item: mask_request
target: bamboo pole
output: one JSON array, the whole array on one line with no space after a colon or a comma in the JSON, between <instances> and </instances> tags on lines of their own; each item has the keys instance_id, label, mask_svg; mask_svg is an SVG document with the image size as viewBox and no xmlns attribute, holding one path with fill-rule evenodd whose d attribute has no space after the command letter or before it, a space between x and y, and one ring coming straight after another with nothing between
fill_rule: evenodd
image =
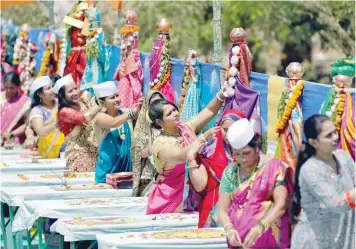
<instances>
[{"instance_id":1,"label":"bamboo pole","mask_svg":"<svg viewBox=\"0 0 356 249\"><path fill-rule=\"evenodd\" d=\"M221 1L219 0L213 0L213 26L214 44L214 48L213 63L222 66L222 44L221 25Z\"/></svg>"}]
</instances>

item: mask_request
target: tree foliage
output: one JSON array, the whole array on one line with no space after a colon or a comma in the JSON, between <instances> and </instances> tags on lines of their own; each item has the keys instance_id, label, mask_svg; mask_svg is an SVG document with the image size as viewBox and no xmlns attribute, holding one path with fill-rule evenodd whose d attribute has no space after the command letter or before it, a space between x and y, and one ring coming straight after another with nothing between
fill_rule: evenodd
<instances>
[{"instance_id":1,"label":"tree foliage","mask_svg":"<svg viewBox=\"0 0 356 249\"><path fill-rule=\"evenodd\" d=\"M266 73L268 63L275 63L277 72L282 72L290 61L311 61L311 39L316 35L320 36L322 48L333 48L344 53L339 56L353 55L355 51L355 1L273 1L269 2L263 1L222 1L222 33L223 51L227 51L231 44L229 35L233 27L243 27L249 36L247 41L254 58L254 70ZM163 17L169 18L173 25L171 32L171 48L172 56L180 58L191 48L197 51L201 60L211 62L214 42L212 22L213 14L212 1L127 1L123 0L123 14L128 8L137 11L140 28L140 37L139 50L150 52L157 34L155 27L156 22ZM45 27L48 22L48 13L36 3L25 6L13 6L5 8L3 15L3 19L13 18L18 25L28 21L33 26L41 26ZM98 1L98 7L102 12L102 24L109 41L113 41L117 18L115 13L107 2ZM125 23L121 14L121 26Z\"/></svg>"}]
</instances>

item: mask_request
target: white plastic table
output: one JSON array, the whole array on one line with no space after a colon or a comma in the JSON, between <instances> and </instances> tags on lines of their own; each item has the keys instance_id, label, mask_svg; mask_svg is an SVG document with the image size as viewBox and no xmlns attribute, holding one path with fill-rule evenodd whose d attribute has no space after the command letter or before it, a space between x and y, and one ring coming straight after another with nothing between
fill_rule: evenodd
<instances>
[{"instance_id":1,"label":"white plastic table","mask_svg":"<svg viewBox=\"0 0 356 249\"><path fill-rule=\"evenodd\" d=\"M44 173L53 171L56 172L62 172L66 168L66 164L65 160L61 159L41 159L37 161L33 162L32 159L28 158L28 159L6 160L2 160L0 164L0 174L8 174L31 173Z\"/></svg>"},{"instance_id":2,"label":"white plastic table","mask_svg":"<svg viewBox=\"0 0 356 249\"><path fill-rule=\"evenodd\" d=\"M65 220L67 219L58 219L51 227L51 232L59 233L64 238L62 241L70 242L74 245L76 241L96 240L96 234L106 234L132 232L145 232L159 230L168 230L182 228L197 228L199 214L182 214L174 213L172 214L142 215L137 215L125 217L116 216L114 217L79 217L75 219Z\"/></svg>"},{"instance_id":3,"label":"white plastic table","mask_svg":"<svg viewBox=\"0 0 356 249\"><path fill-rule=\"evenodd\" d=\"M94 198L84 199L62 200L38 201L24 201L23 205L21 205L16 214L13 222L12 231L15 232L23 230L30 229L37 219L41 217L59 219L69 219L77 216L84 217L93 217L121 215L125 216L130 215L144 215L146 212L147 198L143 197L121 197L117 198Z\"/></svg>"},{"instance_id":4,"label":"white plastic table","mask_svg":"<svg viewBox=\"0 0 356 249\"><path fill-rule=\"evenodd\" d=\"M183 229L149 232L141 232L118 234L99 234L96 236L99 249L128 249L126 248L134 249L154 248L177 249L194 249L198 248L203 249L227 249L227 244L224 232L222 228L210 228L208 229Z\"/></svg>"},{"instance_id":5,"label":"white plastic table","mask_svg":"<svg viewBox=\"0 0 356 249\"><path fill-rule=\"evenodd\" d=\"M20 147L15 147L12 149L5 149L4 147L0 147L0 156L11 155L16 155L29 154L30 152L30 150L28 149L24 149Z\"/></svg>"},{"instance_id":6,"label":"white plastic table","mask_svg":"<svg viewBox=\"0 0 356 249\"><path fill-rule=\"evenodd\" d=\"M65 181L68 185L79 184L93 184L95 181L94 176L95 178L95 172L77 173L71 173L73 177L69 177L63 178L63 173L49 173L34 174L30 173L10 174L0 174L0 187L20 187L39 186L43 186L62 185Z\"/></svg>"}]
</instances>

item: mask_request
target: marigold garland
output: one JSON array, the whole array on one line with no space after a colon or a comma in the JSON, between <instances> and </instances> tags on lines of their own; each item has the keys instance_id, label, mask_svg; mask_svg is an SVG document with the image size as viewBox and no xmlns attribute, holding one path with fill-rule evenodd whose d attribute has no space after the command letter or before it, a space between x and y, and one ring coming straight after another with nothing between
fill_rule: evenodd
<instances>
[{"instance_id":1,"label":"marigold garland","mask_svg":"<svg viewBox=\"0 0 356 249\"><path fill-rule=\"evenodd\" d=\"M183 78L181 94L179 110L180 113L182 113L185 97L188 89L191 76L191 73L190 68L188 65L185 69L185 74Z\"/></svg>"},{"instance_id":2,"label":"marigold garland","mask_svg":"<svg viewBox=\"0 0 356 249\"><path fill-rule=\"evenodd\" d=\"M166 38L163 43L162 55L161 66L160 64L161 71L161 75L159 80L157 84L153 86L151 90L158 90L162 88L170 79L171 75L171 68L169 50L169 42Z\"/></svg>"},{"instance_id":3,"label":"marigold garland","mask_svg":"<svg viewBox=\"0 0 356 249\"><path fill-rule=\"evenodd\" d=\"M124 27L120 29L120 33L125 35L128 34L133 33L140 30L140 27L138 26L136 26L132 28L128 28Z\"/></svg>"},{"instance_id":4,"label":"marigold garland","mask_svg":"<svg viewBox=\"0 0 356 249\"><path fill-rule=\"evenodd\" d=\"M297 84L293 92L291 97L289 98L287 106L284 109L283 113L280 118L276 125L275 129L276 133L282 133L285 128L292 114L293 109L295 108L299 99L302 95L304 86L304 82L302 79L299 84ZM284 99L280 100L283 101L283 100Z\"/></svg>"},{"instance_id":5,"label":"marigold garland","mask_svg":"<svg viewBox=\"0 0 356 249\"><path fill-rule=\"evenodd\" d=\"M47 73L50 62L50 57L51 53L50 48L51 50L50 46L47 46L42 58L42 62L40 70L36 78L43 76L45 76Z\"/></svg>"},{"instance_id":6,"label":"marigold garland","mask_svg":"<svg viewBox=\"0 0 356 249\"><path fill-rule=\"evenodd\" d=\"M334 125L335 125L337 131L339 132L341 129L342 118L344 110L345 104L345 95L346 95L344 91L342 91L340 92L340 96L336 109L336 113L334 121Z\"/></svg>"},{"instance_id":7,"label":"marigold garland","mask_svg":"<svg viewBox=\"0 0 356 249\"><path fill-rule=\"evenodd\" d=\"M87 35L87 38L91 38L95 36L98 32L98 29L96 29L92 31Z\"/></svg>"}]
</instances>

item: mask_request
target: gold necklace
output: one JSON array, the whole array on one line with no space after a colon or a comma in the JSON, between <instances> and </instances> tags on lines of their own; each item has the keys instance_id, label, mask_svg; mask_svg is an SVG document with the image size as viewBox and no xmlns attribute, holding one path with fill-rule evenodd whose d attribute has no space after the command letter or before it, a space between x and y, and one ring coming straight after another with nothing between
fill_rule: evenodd
<instances>
[{"instance_id":1,"label":"gold necklace","mask_svg":"<svg viewBox=\"0 0 356 249\"><path fill-rule=\"evenodd\" d=\"M259 156L258 161L251 174L249 178L248 185L250 185L253 180L253 177L252 177L256 171L257 168L260 162L260 158ZM240 187L242 183L240 175L240 167L242 167L238 164L237 171L237 173L238 183Z\"/></svg>"}]
</instances>

